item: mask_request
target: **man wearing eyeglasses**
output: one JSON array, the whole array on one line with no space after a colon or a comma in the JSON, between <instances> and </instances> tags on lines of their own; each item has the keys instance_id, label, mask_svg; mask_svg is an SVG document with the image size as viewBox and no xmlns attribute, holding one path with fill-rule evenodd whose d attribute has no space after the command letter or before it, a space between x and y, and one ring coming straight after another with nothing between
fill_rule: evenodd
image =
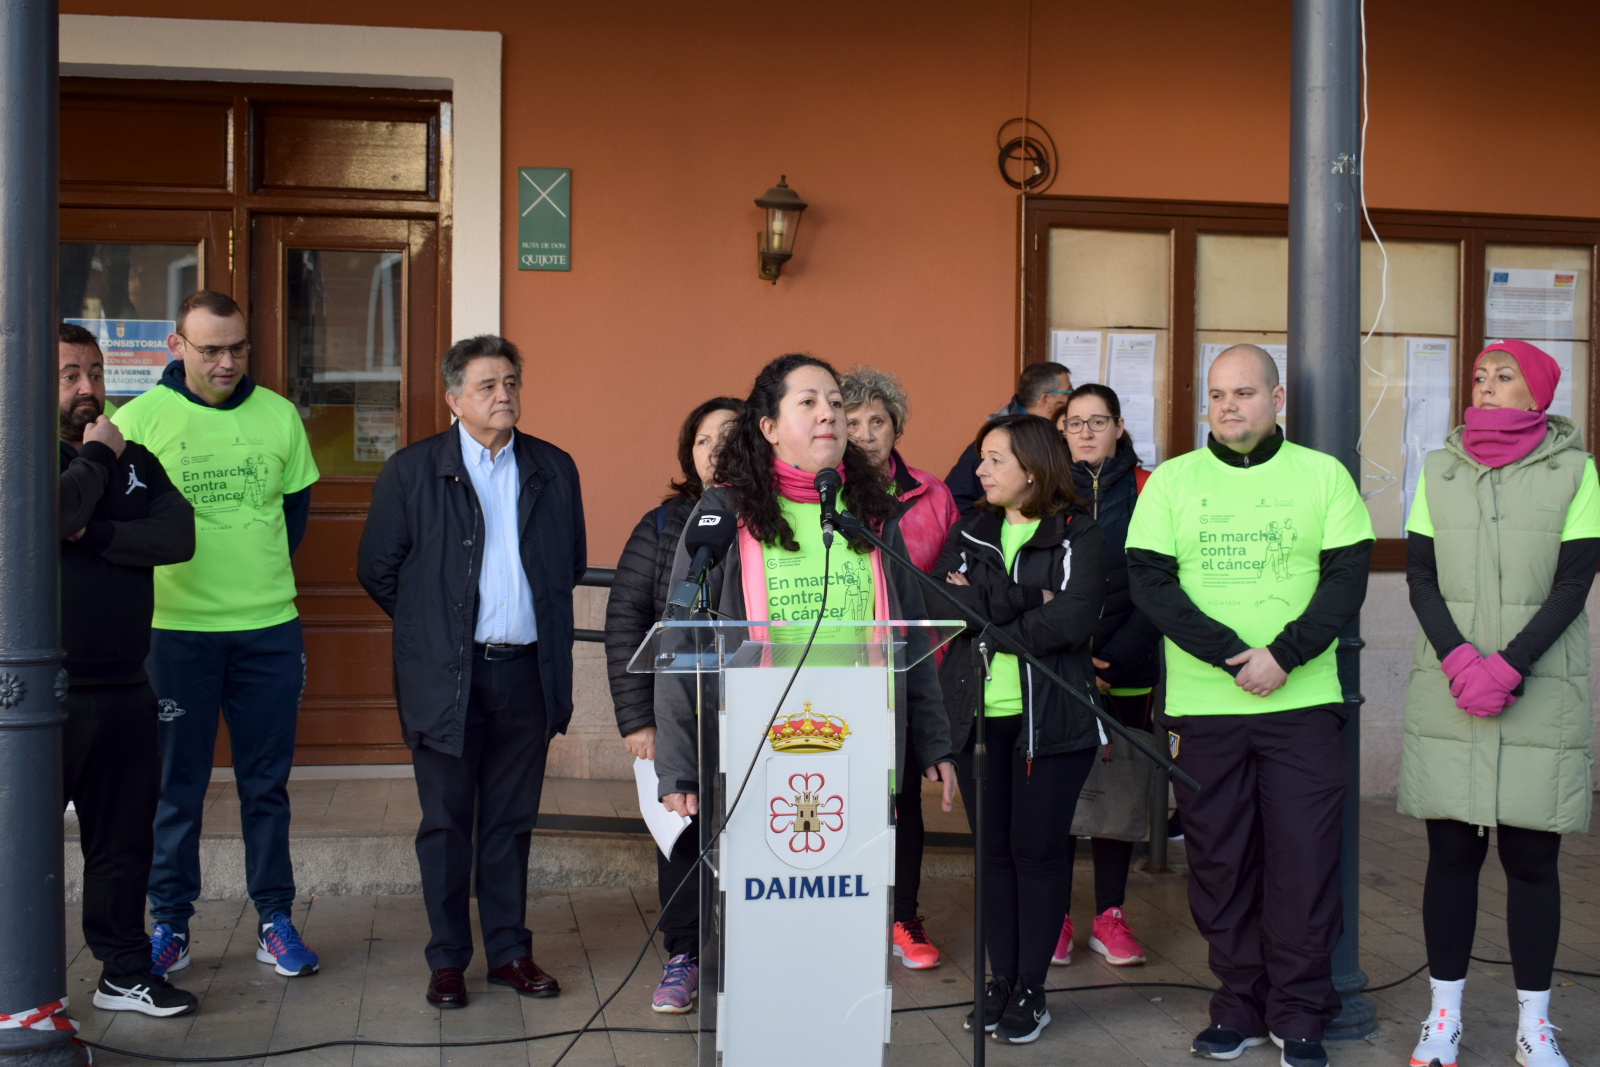
<instances>
[{"instance_id":1,"label":"man wearing eyeglasses","mask_svg":"<svg viewBox=\"0 0 1600 1067\"><path fill-rule=\"evenodd\" d=\"M1073 388L1068 368L1052 361L1028 364L1020 375L1016 393L1007 405L988 417L1028 413L1041 416L1052 422L1064 411ZM944 480L962 517L970 516L977 500L983 499L984 493L976 475L979 462L976 442L968 445Z\"/></svg>"},{"instance_id":2,"label":"man wearing eyeglasses","mask_svg":"<svg viewBox=\"0 0 1600 1067\"><path fill-rule=\"evenodd\" d=\"M300 416L292 402L256 384L247 373L250 348L245 318L232 297L204 289L184 300L167 343L171 360L157 386L118 409L113 420L124 436L154 452L195 510L196 540L193 560L156 569L152 640L146 668L160 707L161 795L156 814L154 859L148 893L154 930L151 940L152 971L161 975L189 966L189 924L201 887L199 837L221 710L227 721L245 845L247 886L259 916L257 959L286 977L312 974L319 964L290 921L295 891L288 841L290 809L286 785L293 758L296 722L305 678L305 655L290 559L307 527L310 487L319 477Z\"/></svg>"}]
</instances>

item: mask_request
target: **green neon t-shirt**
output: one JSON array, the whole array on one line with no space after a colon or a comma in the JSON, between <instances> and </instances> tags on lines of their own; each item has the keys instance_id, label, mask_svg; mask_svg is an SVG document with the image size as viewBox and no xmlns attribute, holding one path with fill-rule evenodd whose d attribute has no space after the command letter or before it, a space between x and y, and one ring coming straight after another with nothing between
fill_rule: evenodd
<instances>
[{"instance_id":1,"label":"green neon t-shirt","mask_svg":"<svg viewBox=\"0 0 1600 1067\"><path fill-rule=\"evenodd\" d=\"M302 422L293 403L259 385L237 409L225 410L198 405L169 387L157 386L120 407L113 420L124 435L152 451L195 509L196 551L189 562L154 568L154 628L213 632L255 629L284 623L296 617L296 589L289 555L283 501L284 495L305 489L319 478Z\"/></svg>"},{"instance_id":2,"label":"green neon t-shirt","mask_svg":"<svg viewBox=\"0 0 1600 1067\"><path fill-rule=\"evenodd\" d=\"M1600 537L1600 479L1597 475L1595 460L1591 457L1586 461L1578 490L1567 510L1560 537L1561 542ZM1419 476L1410 513L1405 526L1406 532L1431 537L1436 536L1427 502L1424 471Z\"/></svg>"},{"instance_id":3,"label":"green neon t-shirt","mask_svg":"<svg viewBox=\"0 0 1600 1067\"><path fill-rule=\"evenodd\" d=\"M780 510L793 532L800 551L790 552L780 546L762 545L768 592L768 617L774 621L815 621L822 600L824 548L822 541L820 504L796 503L780 496ZM827 619L868 620L874 618L875 586L870 556L851 549L842 536L836 536L828 558ZM772 629L774 642L805 642L810 632L797 626ZM817 643L858 640L856 636L822 627L818 630Z\"/></svg>"},{"instance_id":4,"label":"green neon t-shirt","mask_svg":"<svg viewBox=\"0 0 1600 1067\"><path fill-rule=\"evenodd\" d=\"M1137 503L1126 542L1127 548L1158 552L1177 559L1179 585L1202 612L1234 630L1250 647L1265 647L1307 607L1320 579L1320 552L1375 538L1369 515L1348 472L1331 456L1286 442L1269 462L1245 468L1226 465L1206 447L1165 462L1154 471ZM1168 674L1167 713L1175 716L1267 713L1342 701L1335 663L1335 643L1289 674L1287 683L1265 699L1240 690L1231 675L1184 652L1169 639L1164 642Z\"/></svg>"},{"instance_id":5,"label":"green neon t-shirt","mask_svg":"<svg viewBox=\"0 0 1600 1067\"><path fill-rule=\"evenodd\" d=\"M1000 717L1022 714L1023 708L1019 662L1013 654L996 652L991 661L984 696L985 716ZM1001 547L1008 574L1012 568L1020 548L1034 536L1039 526L1039 520L1018 524L1004 523L1001 530Z\"/></svg>"}]
</instances>

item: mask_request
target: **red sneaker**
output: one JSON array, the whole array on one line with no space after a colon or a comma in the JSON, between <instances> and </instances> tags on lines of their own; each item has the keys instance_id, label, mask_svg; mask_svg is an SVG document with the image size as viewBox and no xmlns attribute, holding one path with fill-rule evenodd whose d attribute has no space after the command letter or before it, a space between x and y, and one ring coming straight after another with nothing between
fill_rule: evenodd
<instances>
[{"instance_id":1,"label":"red sneaker","mask_svg":"<svg viewBox=\"0 0 1600 1067\"><path fill-rule=\"evenodd\" d=\"M1058 941L1050 962L1054 966L1065 966L1070 965L1074 934L1074 927L1069 913L1065 918Z\"/></svg>"},{"instance_id":2,"label":"red sneaker","mask_svg":"<svg viewBox=\"0 0 1600 1067\"><path fill-rule=\"evenodd\" d=\"M927 969L939 966L941 961L940 953L927 937L923 924L923 917L919 916L907 922L895 922L893 930L893 954L902 960L904 966L909 969Z\"/></svg>"},{"instance_id":3,"label":"red sneaker","mask_svg":"<svg viewBox=\"0 0 1600 1067\"><path fill-rule=\"evenodd\" d=\"M1089 943L1091 950L1102 955L1108 964L1115 966L1137 965L1145 962L1146 958L1142 948L1133 936L1125 921L1122 908L1112 906L1095 918Z\"/></svg>"}]
</instances>

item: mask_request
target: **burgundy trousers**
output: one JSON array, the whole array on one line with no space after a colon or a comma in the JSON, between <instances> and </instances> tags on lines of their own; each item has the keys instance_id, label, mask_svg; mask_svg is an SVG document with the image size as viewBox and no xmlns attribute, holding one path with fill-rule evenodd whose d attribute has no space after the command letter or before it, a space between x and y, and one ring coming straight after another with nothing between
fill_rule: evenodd
<instances>
[{"instance_id":1,"label":"burgundy trousers","mask_svg":"<svg viewBox=\"0 0 1600 1067\"><path fill-rule=\"evenodd\" d=\"M1252 715L1168 717L1169 746L1176 744L1175 761L1201 784L1198 793L1176 788L1189 866L1189 900L1195 924L1209 944L1209 966L1221 985L1210 1004L1210 1021L1253 1037L1267 1033L1317 1042L1340 1006L1331 980L1331 953L1343 930L1340 886L1341 810L1346 784L1341 705Z\"/></svg>"}]
</instances>

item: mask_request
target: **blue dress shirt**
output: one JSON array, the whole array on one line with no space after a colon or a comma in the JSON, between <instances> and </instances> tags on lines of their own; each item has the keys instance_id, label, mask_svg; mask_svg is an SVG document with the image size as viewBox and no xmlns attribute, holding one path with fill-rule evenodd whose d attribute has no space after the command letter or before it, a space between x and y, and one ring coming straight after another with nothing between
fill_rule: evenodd
<instances>
[{"instance_id":1,"label":"blue dress shirt","mask_svg":"<svg viewBox=\"0 0 1600 1067\"><path fill-rule=\"evenodd\" d=\"M519 477L514 452L514 438L494 457L458 423L464 460L485 521L484 541L479 582L479 605L474 640L480 644L519 645L534 643L538 637L530 586L520 558L518 524Z\"/></svg>"}]
</instances>

